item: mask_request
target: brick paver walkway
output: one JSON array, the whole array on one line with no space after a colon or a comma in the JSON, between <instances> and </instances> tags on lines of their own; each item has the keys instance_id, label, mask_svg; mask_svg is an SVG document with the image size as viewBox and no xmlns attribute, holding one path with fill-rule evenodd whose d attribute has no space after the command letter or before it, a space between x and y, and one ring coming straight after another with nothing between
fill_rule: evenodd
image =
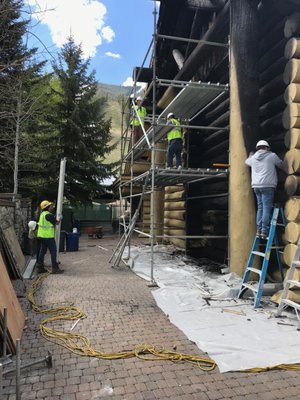
<instances>
[{"instance_id":1,"label":"brick paver walkway","mask_svg":"<svg viewBox=\"0 0 300 400\"><path fill-rule=\"evenodd\" d=\"M37 328L44 316L33 313L30 309L27 300L23 298L22 302L28 317L27 325L22 338L22 362L25 363L46 355L48 350L53 354L54 367L48 370L45 366L41 365L22 371L22 400L36 399L43 400L94 400L101 399L128 400L160 399L235 400L263 400L284 399L291 400L300 398L300 373L296 371L271 371L264 373L230 373L220 374L217 368L211 372L205 372L193 365L186 363L173 363L169 361L144 361L136 358L112 361L77 356L66 349L43 339ZM108 237L99 240L80 238L80 252L60 254L62 265L66 274L49 276L38 293L37 300L38 304L48 304L52 302L72 302L87 314L87 319L80 321L73 331L87 336L95 349L104 352L114 352L129 350L142 343L150 343L170 348L176 347L179 352L206 356L173 325L157 306L145 281L136 276L124 266L114 270L107 262L116 242L116 238ZM14 400L15 396L14 376L4 379L4 400ZM61 328L69 331L74 322L66 321ZM100 249L99 245L109 250Z\"/></svg>"}]
</instances>

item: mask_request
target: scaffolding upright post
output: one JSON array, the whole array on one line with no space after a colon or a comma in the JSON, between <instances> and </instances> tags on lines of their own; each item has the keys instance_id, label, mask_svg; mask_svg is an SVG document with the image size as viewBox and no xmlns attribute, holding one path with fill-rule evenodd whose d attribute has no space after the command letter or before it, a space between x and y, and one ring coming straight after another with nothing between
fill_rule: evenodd
<instances>
[{"instance_id":1,"label":"scaffolding upright post","mask_svg":"<svg viewBox=\"0 0 300 400\"><path fill-rule=\"evenodd\" d=\"M154 197L155 175L155 144L156 122L156 54L157 36L157 32L156 21L157 13L156 0L154 0L154 4L153 19L154 23L153 36L152 64L153 68L153 92L152 90L153 95L152 102L153 102L152 109L152 125L153 133L152 137L151 154L151 174L152 172L151 181L151 191L150 214L150 223L151 245L151 274L150 276L151 280L151 284L155 284L154 277L154 239L155 241L154 232L154 203L155 195Z\"/></svg>"}]
</instances>

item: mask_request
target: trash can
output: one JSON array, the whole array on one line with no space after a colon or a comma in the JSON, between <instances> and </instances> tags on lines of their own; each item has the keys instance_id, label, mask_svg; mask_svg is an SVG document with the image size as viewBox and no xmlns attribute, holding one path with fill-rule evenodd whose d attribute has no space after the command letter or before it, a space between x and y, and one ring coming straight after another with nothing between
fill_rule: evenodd
<instances>
[{"instance_id":1,"label":"trash can","mask_svg":"<svg viewBox=\"0 0 300 400\"><path fill-rule=\"evenodd\" d=\"M79 245L79 233L66 233L66 251L69 252L74 251L78 251Z\"/></svg>"}]
</instances>

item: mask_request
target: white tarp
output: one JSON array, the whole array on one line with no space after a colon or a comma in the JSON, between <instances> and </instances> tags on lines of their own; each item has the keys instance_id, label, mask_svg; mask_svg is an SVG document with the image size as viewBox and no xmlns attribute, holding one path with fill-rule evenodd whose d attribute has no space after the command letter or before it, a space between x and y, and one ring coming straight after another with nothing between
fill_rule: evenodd
<instances>
[{"instance_id":1,"label":"white tarp","mask_svg":"<svg viewBox=\"0 0 300 400\"><path fill-rule=\"evenodd\" d=\"M269 367L273 365L300 363L300 333L297 329L297 316L292 313L286 314L288 318L275 318L276 307L268 303L261 309L253 310L253 300L235 300L242 280L235 274L220 275L210 272L205 272L205 268L193 265L189 259L172 255L172 247L159 245L155 247L154 262L154 279L160 288L152 292L157 304L169 318L171 322L184 332L189 339L197 344L201 350L208 353L211 358L215 360L221 372L240 370L258 367ZM150 280L150 249L147 245L142 247L131 247L129 265L134 272L146 280ZM205 297L211 299L206 302Z\"/></svg>"}]
</instances>

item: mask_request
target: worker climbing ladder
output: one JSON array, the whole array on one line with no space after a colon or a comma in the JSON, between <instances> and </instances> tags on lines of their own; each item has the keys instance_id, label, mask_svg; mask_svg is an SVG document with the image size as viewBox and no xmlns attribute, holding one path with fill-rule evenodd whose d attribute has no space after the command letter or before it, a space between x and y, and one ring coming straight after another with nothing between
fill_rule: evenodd
<instances>
[{"instance_id":1,"label":"worker climbing ladder","mask_svg":"<svg viewBox=\"0 0 300 400\"><path fill-rule=\"evenodd\" d=\"M287 278L284 285L284 289L282 295L276 315L276 317L280 317L282 314L282 312L285 308L290 307L294 308L298 319L298 325L297 330L300 330L300 321L298 313L298 310L300 310L300 304L288 299L288 292L291 286L296 286L294 287L300 288L300 282L293 279L294 277L295 270L300 267L300 260L299 262L300 254L300 238L299 238L296 251L290 268L288 272Z\"/></svg>"},{"instance_id":2,"label":"worker climbing ladder","mask_svg":"<svg viewBox=\"0 0 300 400\"><path fill-rule=\"evenodd\" d=\"M278 226L285 226L286 224L283 209L278 207L274 207L270 226L269 235L266 239L261 239L257 234L254 240L242 281L241 287L237 298L241 298L248 288L254 293L254 309L260 306L261 299L263 292L263 287L265 282L272 250L276 251L277 262L281 276L282 282L284 278L283 273L283 266L282 266L280 250L282 248L279 244L277 229ZM253 267L254 261L256 256L263 258L261 269ZM258 282L249 282L251 272L259 275ZM259 247L263 247L265 251L259 251ZM281 217L282 223L279 222L279 217Z\"/></svg>"}]
</instances>

